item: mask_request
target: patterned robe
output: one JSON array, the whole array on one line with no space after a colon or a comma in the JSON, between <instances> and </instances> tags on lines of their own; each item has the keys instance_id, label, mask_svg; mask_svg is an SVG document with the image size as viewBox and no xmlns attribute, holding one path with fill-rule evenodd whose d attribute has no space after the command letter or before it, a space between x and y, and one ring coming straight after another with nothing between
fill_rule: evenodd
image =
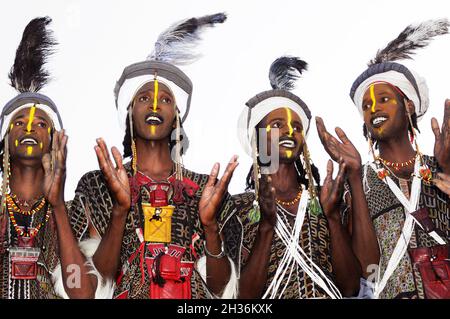
<instances>
[{"instance_id":1,"label":"patterned robe","mask_svg":"<svg viewBox=\"0 0 450 319\"><path fill-rule=\"evenodd\" d=\"M144 229L144 223L142 211L132 208L127 217L122 244L120 258L120 267L127 266L123 274L118 270L118 279L113 298L126 298L145 299L149 298L150 285L153 285L152 279L147 261L156 257L152 250L155 244L146 242L143 250L136 229ZM83 239L90 236L87 231L88 223L92 225L100 236L104 235L110 221L112 206L112 198L101 171L93 171L85 174L80 180L76 190L72 208L72 225L78 234L83 234ZM208 175L199 174L183 169L183 176L200 186L192 198L186 197L186 201L180 205L176 205L172 218L171 235L171 244L185 251L182 255L181 262L194 263L204 255L204 232L198 214L198 205L202 191L208 179ZM199 273L194 269L191 279L191 298L196 299L210 298L211 295ZM148 201L148 194L141 187L140 194L144 201ZM131 177L131 166L129 162L124 166Z\"/></svg>"},{"instance_id":2,"label":"patterned robe","mask_svg":"<svg viewBox=\"0 0 450 319\"><path fill-rule=\"evenodd\" d=\"M17 245L17 235L8 215L8 211L4 211L4 215L0 216L0 298L5 299L50 299L59 298L54 291L51 279L51 273L59 262L58 247L56 228L52 215L40 230L35 239L35 247L40 248L40 254L37 263L38 268L37 275L37 279L33 280L11 279L11 262L8 248ZM14 214L18 225L28 225L35 227L45 220L47 205L44 208L36 212L33 217Z\"/></svg>"},{"instance_id":3,"label":"patterned robe","mask_svg":"<svg viewBox=\"0 0 450 319\"><path fill-rule=\"evenodd\" d=\"M381 253L380 265L381 277L384 273L389 260L401 233L405 219L405 212L403 206L384 182L380 180L374 170L366 164L366 194L369 210L376 232ZM413 265L407 251L396 268L379 297L383 299L400 298L425 298L420 273ZM422 183L419 204L419 208L427 207L429 211L429 216L435 225L437 231L443 239L449 242L450 236L450 224L449 197L435 186ZM420 227L416 226L411 238L408 248L427 247L437 245L434 239L424 232ZM434 157L424 156L425 162L431 170L434 177L438 169L438 163ZM399 184L398 180L392 176L393 181Z\"/></svg>"},{"instance_id":4,"label":"patterned robe","mask_svg":"<svg viewBox=\"0 0 450 319\"><path fill-rule=\"evenodd\" d=\"M300 245L308 256L312 257L312 259L326 275L329 279L333 280L332 272L330 248L330 240L327 220L323 214L316 216L312 215L307 211L305 215L305 219L301 231L301 236L299 240ZM252 208L255 197L253 192L246 192L232 197L223 212L224 215L234 215L238 217L238 221L243 225L242 230L242 234L237 234L227 237L234 241L229 246L239 246L239 249L234 249L234 251L240 250L239 261L241 265L241 271L245 266L254 244L258 230L259 222L253 223L249 217L249 212ZM320 298L327 298L327 296L321 288L311 280L309 276L298 266L292 273L288 283L288 275L284 277L281 287L288 286L280 298L287 299ZM275 232L270 251L269 264L267 280L263 291L265 292L272 281L274 277L275 273L284 254L286 247ZM295 216L277 211L292 231L295 220ZM221 216L222 219L227 217Z\"/></svg>"}]
</instances>

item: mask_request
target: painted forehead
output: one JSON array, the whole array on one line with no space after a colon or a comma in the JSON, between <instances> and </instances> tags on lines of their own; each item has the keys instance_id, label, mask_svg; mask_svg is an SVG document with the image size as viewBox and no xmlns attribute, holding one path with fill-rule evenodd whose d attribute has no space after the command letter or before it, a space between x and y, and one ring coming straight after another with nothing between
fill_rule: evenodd
<instances>
[{"instance_id":1,"label":"painted forehead","mask_svg":"<svg viewBox=\"0 0 450 319\"><path fill-rule=\"evenodd\" d=\"M270 121L274 119L279 118L287 120L291 120L293 122L297 122L301 124L302 124L302 122L300 116L294 111L290 108L286 107L281 107L272 111L266 116L266 120Z\"/></svg>"},{"instance_id":2,"label":"painted forehead","mask_svg":"<svg viewBox=\"0 0 450 319\"><path fill-rule=\"evenodd\" d=\"M150 91L153 92L155 91L155 82L153 81L149 82L148 82L145 84L138 90L137 95L140 94ZM174 97L169 87L166 85L158 81L157 87L159 92L163 92L169 95L170 97L174 98Z\"/></svg>"},{"instance_id":3,"label":"painted forehead","mask_svg":"<svg viewBox=\"0 0 450 319\"><path fill-rule=\"evenodd\" d=\"M28 118L31 116L36 119L39 119L45 121L49 124L53 124L50 118L46 112L38 107L29 107L22 109L16 113L13 117L11 121L18 120L16 119L23 118Z\"/></svg>"},{"instance_id":4,"label":"painted forehead","mask_svg":"<svg viewBox=\"0 0 450 319\"><path fill-rule=\"evenodd\" d=\"M391 94L395 94L397 93L393 85L386 83L373 83L367 88L363 97L369 99L371 94L371 91L372 89L375 94L386 93Z\"/></svg>"}]
</instances>

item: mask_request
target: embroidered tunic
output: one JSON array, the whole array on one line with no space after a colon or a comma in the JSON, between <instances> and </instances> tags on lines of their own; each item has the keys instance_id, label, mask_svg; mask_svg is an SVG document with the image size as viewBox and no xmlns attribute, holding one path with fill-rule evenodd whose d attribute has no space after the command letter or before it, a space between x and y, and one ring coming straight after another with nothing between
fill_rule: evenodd
<instances>
[{"instance_id":1,"label":"embroidered tunic","mask_svg":"<svg viewBox=\"0 0 450 319\"><path fill-rule=\"evenodd\" d=\"M134 298L143 299L151 297L152 285L156 285L156 279L152 270L152 266L159 253L166 249L166 253L179 257L182 273L192 270L190 289L191 298L195 299L212 297L198 272L193 266L196 261L204 255L204 232L199 218L198 205L204 187L208 179L208 175L194 173L183 168L183 175L189 184L198 186L188 194L189 190L184 189L182 194L174 194L169 200L171 205L175 206L171 223L171 242L166 245L159 243L143 242L139 232L144 230L144 218L139 203L143 201L148 202L148 193L142 186L146 183L151 182L150 178L139 172L137 194L131 195L138 201L137 205L132 206L127 218L122 243L120 258L120 267L118 271L114 298ZM104 235L110 221L112 206L112 198L101 171L93 171L85 174L81 179L78 185L72 207L73 213L72 222L77 232L84 233L83 238L89 237L86 231L89 222L95 229L100 236ZM174 204L174 197L181 195L185 198L183 204ZM131 165L128 163L124 165L131 178Z\"/></svg>"},{"instance_id":2,"label":"embroidered tunic","mask_svg":"<svg viewBox=\"0 0 450 319\"><path fill-rule=\"evenodd\" d=\"M51 277L51 273L59 262L58 247L56 228L52 214L46 223L45 220L48 203L43 208L35 213L31 216L25 216L15 213L14 215L18 225L21 226L26 225L34 228L41 223L44 223L35 237L35 246L41 250L37 262L37 279L12 279L12 266L9 248L17 245L18 237L15 229L8 215L7 207L5 207L5 212L0 218L0 298L5 299L50 299L59 298L54 291Z\"/></svg>"},{"instance_id":3,"label":"embroidered tunic","mask_svg":"<svg viewBox=\"0 0 450 319\"><path fill-rule=\"evenodd\" d=\"M307 209L299 240L299 244L305 252L324 273L329 279L333 280L332 273L330 246L330 241L327 221L324 215L314 216ZM253 207L253 202L255 197L253 192L246 192L232 197L232 201L229 202L224 210L223 214L235 214L244 227L241 236L227 237L235 240L229 245L239 245L241 252L240 257L242 270L245 266L256 239L259 223L252 221L249 213ZM281 296L284 299L317 298L327 298L327 296L321 287L314 283L308 275L296 264L292 272L288 271L283 280L281 286L286 288ZM267 279L263 292L265 292L272 281L277 270L280 262L285 253L286 247L275 231L270 250L269 265ZM279 208L277 212L288 226L290 232L294 226L295 216L284 210ZM282 289L280 288L277 294L280 294Z\"/></svg>"},{"instance_id":4,"label":"embroidered tunic","mask_svg":"<svg viewBox=\"0 0 450 319\"><path fill-rule=\"evenodd\" d=\"M368 182L365 186L369 212L373 222L378 240L381 253L380 266L381 276L383 275L401 233L405 219L404 207L384 182L378 178L377 174L367 163L364 171L367 171L365 178ZM419 271L413 265L407 251L381 293L379 297L383 299L400 298L425 298ZM427 185L422 182L418 208L428 208L430 218L435 225L437 233L448 242L450 237L450 224L449 197L433 185ZM438 245L432 237L423 231L420 227L416 226L412 235L408 248L427 247ZM434 157L423 156L434 177L438 169L438 163ZM399 182L395 177L390 176L398 186Z\"/></svg>"}]
</instances>

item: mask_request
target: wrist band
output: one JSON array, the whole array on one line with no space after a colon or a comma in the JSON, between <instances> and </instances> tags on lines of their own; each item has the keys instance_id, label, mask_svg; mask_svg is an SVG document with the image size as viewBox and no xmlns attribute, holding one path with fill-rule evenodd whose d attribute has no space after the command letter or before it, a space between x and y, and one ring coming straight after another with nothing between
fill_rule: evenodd
<instances>
[{"instance_id":1,"label":"wrist band","mask_svg":"<svg viewBox=\"0 0 450 319\"><path fill-rule=\"evenodd\" d=\"M206 239L204 242L204 248L206 256L213 258L218 259L225 257L226 255L224 248L223 240L221 246L221 251L220 253L216 255L209 252L206 246Z\"/></svg>"}]
</instances>

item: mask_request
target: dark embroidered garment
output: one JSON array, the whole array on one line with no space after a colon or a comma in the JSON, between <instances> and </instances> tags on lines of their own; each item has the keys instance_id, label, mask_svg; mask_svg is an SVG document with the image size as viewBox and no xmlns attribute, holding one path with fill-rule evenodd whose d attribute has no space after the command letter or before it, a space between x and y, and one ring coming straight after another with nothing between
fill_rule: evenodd
<instances>
[{"instance_id":1,"label":"dark embroidered garment","mask_svg":"<svg viewBox=\"0 0 450 319\"><path fill-rule=\"evenodd\" d=\"M305 219L301 231L301 235L299 239L299 244L305 252L321 269L329 279L333 280L332 273L329 234L327 220L323 214L316 216L312 215L307 211L305 215ZM255 198L254 193L250 192L246 192L232 197L223 211L222 219L230 218L231 214L238 216L238 220L243 226L243 232L241 233L228 236L230 246L239 246L241 249L233 249L234 252L241 251L237 261L241 261L241 270L244 268L255 241L259 226L259 222L252 222L249 213L253 207L253 202ZM287 286L281 298L286 299L315 298L327 298L327 296L319 286L313 282L309 277L298 265L291 274L289 279L289 271L284 277L281 287ZM264 289L264 293L272 281L281 260L285 252L286 247L275 232L270 252L268 274ZM288 226L292 229L295 221L295 217L278 210L278 212Z\"/></svg>"},{"instance_id":2,"label":"dark embroidered garment","mask_svg":"<svg viewBox=\"0 0 450 319\"><path fill-rule=\"evenodd\" d=\"M374 170L366 163L366 194L370 215L374 224L381 252L380 269L382 275L385 271L390 258L401 233L405 219L405 212L403 206L384 182L380 180ZM379 297L384 299L399 298L425 298L419 271L413 267L407 251L396 268ZM427 207L430 217L441 237L448 242L450 237L450 224L449 197L433 185L422 183L419 204L419 208ZM416 225L409 244L409 248L426 247L437 245L433 238ZM435 177L438 165L434 157L424 156L425 161ZM398 184L398 179L391 177L394 181Z\"/></svg>"},{"instance_id":3,"label":"dark embroidered garment","mask_svg":"<svg viewBox=\"0 0 450 319\"><path fill-rule=\"evenodd\" d=\"M150 287L153 283L147 263L150 259L154 259L158 244L146 243L142 245L135 229L144 229L143 215L138 202L137 209L132 208L127 218L120 256L121 269L118 269L118 281L114 294L114 298L135 298L142 299L149 298ZM200 187L194 192L188 184L184 203L175 205L172 198L169 203L176 207L172 215L171 232L171 246L176 249L184 250L180 261L188 263L195 262L204 255L204 235L198 212L198 205L204 187L208 179L208 175L199 174L183 169L183 176ZM85 174L81 179L77 187L72 207L72 225L79 232L83 232L88 226L88 221L93 226L100 236L103 236L108 226L111 215L112 203L111 195L101 172L96 170ZM195 299L211 297L199 273L194 269L191 279L191 298ZM143 201L148 201L148 192L144 191L142 186L140 190L140 195ZM130 177L131 175L130 162L124 165ZM86 232L84 238L89 237ZM189 197L189 191L193 196Z\"/></svg>"},{"instance_id":4,"label":"dark embroidered garment","mask_svg":"<svg viewBox=\"0 0 450 319\"><path fill-rule=\"evenodd\" d=\"M59 298L54 291L51 279L51 273L55 268L59 262L56 228L51 214L47 223L44 224L36 236L35 241L35 247L40 248L40 254L37 263L37 279L11 279L11 259L8 251L9 247L17 246L17 234L9 218L7 210L2 217L0 215L0 231L1 235L0 260L0 298L5 299L52 299ZM47 209L47 204L41 210L36 212L33 217L15 214L18 225L30 225L30 227L35 227L45 221L45 217Z\"/></svg>"}]
</instances>

